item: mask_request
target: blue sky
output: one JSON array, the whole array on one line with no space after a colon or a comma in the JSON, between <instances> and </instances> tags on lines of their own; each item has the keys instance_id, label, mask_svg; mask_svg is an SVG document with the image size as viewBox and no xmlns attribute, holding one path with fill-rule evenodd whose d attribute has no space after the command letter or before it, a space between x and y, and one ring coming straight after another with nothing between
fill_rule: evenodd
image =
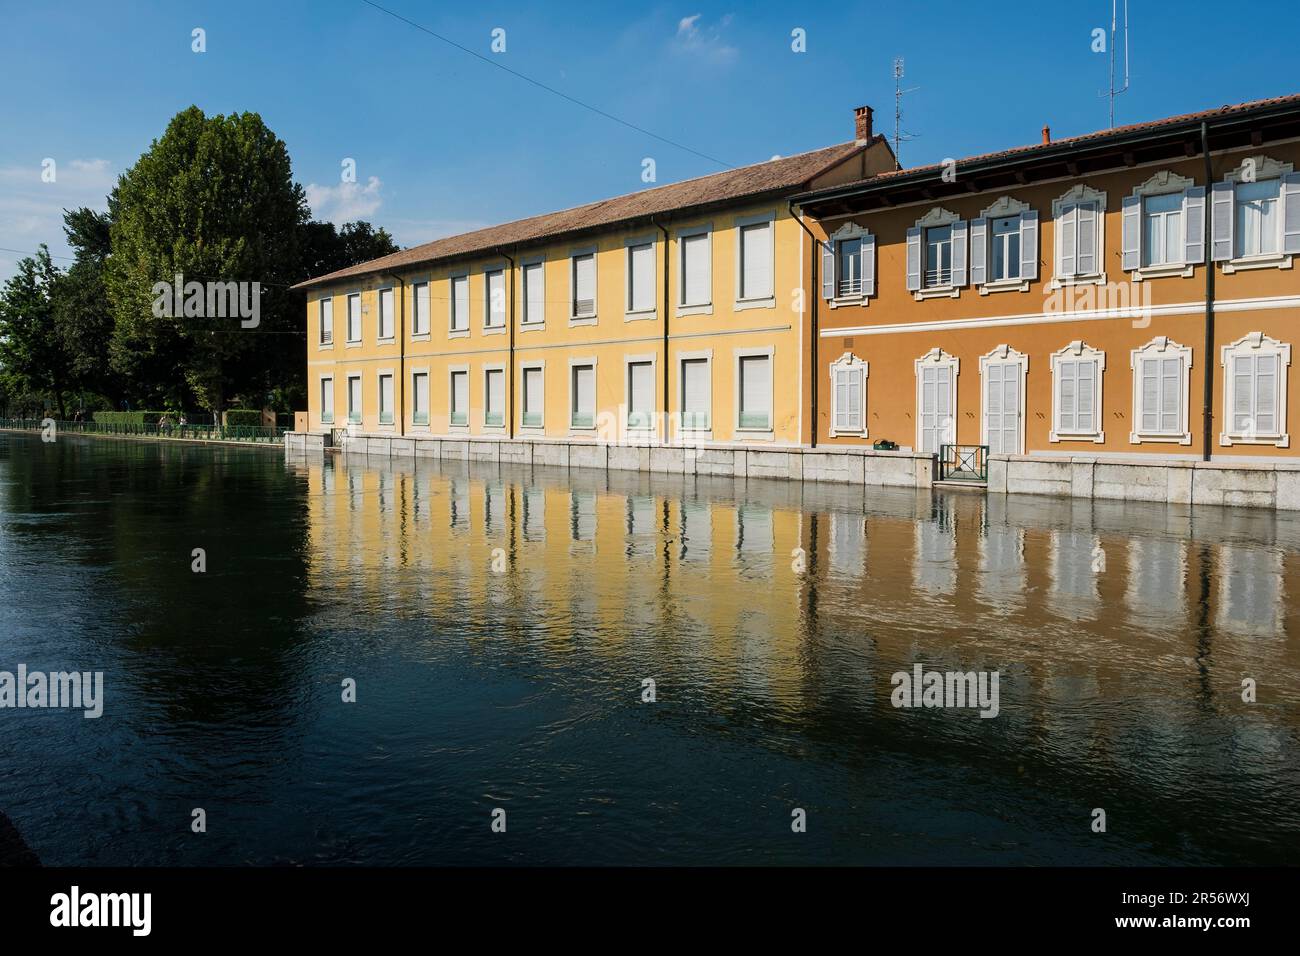
<instances>
[{"instance_id":1,"label":"blue sky","mask_svg":"<svg viewBox=\"0 0 1300 956\"><path fill-rule=\"evenodd\" d=\"M388 228L403 245L643 188L642 160L653 157L659 184L716 171L722 167L565 101L386 15L361 0L250 0L29 4L5 0L0 46L0 247L29 251L42 241L66 256L59 210L68 205L104 205L103 196L178 111L194 103L209 113L255 110L284 141L319 219L365 218ZM905 128L917 137L902 146L905 166L1035 142L1045 122L1059 138L1107 126L1107 56L1091 52L1092 29L1109 25L1110 2L745 3L425 3L408 0L376 2L503 65L710 157L738 166L851 139L853 106L874 105L878 130L893 134L893 57L906 59ZM1230 10L1198 0L1131 0L1132 89L1117 101L1118 124L1299 91L1286 23L1294 18L1293 4L1266 0ZM358 183L340 183L341 160L356 159ZM0 279L11 274L17 254L0 250ZM206 30L207 52L191 52L191 30ZM793 29L806 30L807 53L791 52ZM40 181L45 157L57 161L57 182ZM493 29L505 29L506 53L490 51Z\"/></svg>"}]
</instances>

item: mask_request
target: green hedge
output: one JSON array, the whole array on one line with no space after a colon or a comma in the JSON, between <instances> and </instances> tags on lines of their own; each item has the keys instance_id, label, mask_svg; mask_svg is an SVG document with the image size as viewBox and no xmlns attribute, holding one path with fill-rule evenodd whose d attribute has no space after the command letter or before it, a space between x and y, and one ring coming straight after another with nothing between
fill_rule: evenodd
<instances>
[{"instance_id":1,"label":"green hedge","mask_svg":"<svg viewBox=\"0 0 1300 956\"><path fill-rule=\"evenodd\" d=\"M161 411L94 411L91 416L94 422L104 424L130 425L157 424L163 415L168 413ZM173 420L177 416L173 415Z\"/></svg>"},{"instance_id":2,"label":"green hedge","mask_svg":"<svg viewBox=\"0 0 1300 956\"><path fill-rule=\"evenodd\" d=\"M225 424L230 427L239 426L260 426L262 422L262 414L261 410L245 409L230 409L225 412Z\"/></svg>"}]
</instances>

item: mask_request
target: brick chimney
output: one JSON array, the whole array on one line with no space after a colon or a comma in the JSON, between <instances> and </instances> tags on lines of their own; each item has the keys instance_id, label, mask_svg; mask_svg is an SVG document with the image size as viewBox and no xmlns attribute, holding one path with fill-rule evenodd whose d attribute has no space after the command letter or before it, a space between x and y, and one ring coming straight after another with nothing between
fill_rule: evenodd
<instances>
[{"instance_id":1,"label":"brick chimney","mask_svg":"<svg viewBox=\"0 0 1300 956\"><path fill-rule=\"evenodd\" d=\"M873 111L871 107L863 105L854 109L855 129L855 140L858 145L863 145L872 139L873 133Z\"/></svg>"},{"instance_id":2,"label":"brick chimney","mask_svg":"<svg viewBox=\"0 0 1300 956\"><path fill-rule=\"evenodd\" d=\"M1042 144L1049 144L1051 141L1051 135L1050 128L1047 124L1042 127Z\"/></svg>"}]
</instances>

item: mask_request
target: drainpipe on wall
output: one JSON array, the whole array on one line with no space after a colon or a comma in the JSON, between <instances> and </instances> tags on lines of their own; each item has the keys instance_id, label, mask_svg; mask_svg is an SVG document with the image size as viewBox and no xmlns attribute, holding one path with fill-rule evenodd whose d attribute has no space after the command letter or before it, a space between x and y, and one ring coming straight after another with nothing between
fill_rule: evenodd
<instances>
[{"instance_id":1,"label":"drainpipe on wall","mask_svg":"<svg viewBox=\"0 0 1300 956\"><path fill-rule=\"evenodd\" d=\"M796 210L794 203L789 202L790 214L811 239L811 260L810 269L811 291L810 380L810 396L811 418L810 447L817 448L818 426L818 345L818 302L820 295L820 287L817 273L820 256L821 242L808 228Z\"/></svg>"},{"instance_id":2,"label":"drainpipe on wall","mask_svg":"<svg viewBox=\"0 0 1300 956\"><path fill-rule=\"evenodd\" d=\"M405 371L404 367L405 353L405 292L406 284L404 279L395 273L391 273L392 278L399 283L401 288L397 320L398 328L399 354L399 368L397 398L398 407L399 411L395 417L397 422L399 436L405 436Z\"/></svg>"},{"instance_id":3,"label":"drainpipe on wall","mask_svg":"<svg viewBox=\"0 0 1300 956\"><path fill-rule=\"evenodd\" d=\"M507 397L508 438L513 439L515 426L515 264L515 259L498 248L496 251L510 262L509 273L508 343L507 384Z\"/></svg>"},{"instance_id":4,"label":"drainpipe on wall","mask_svg":"<svg viewBox=\"0 0 1300 956\"><path fill-rule=\"evenodd\" d=\"M1214 310L1215 284L1215 268L1213 256L1211 215L1212 211L1211 195L1213 180L1211 157L1208 141L1208 124L1204 120L1201 125L1201 143L1204 162L1205 182L1205 200L1203 217L1205 276L1205 357L1203 411L1203 461L1210 461L1212 450L1213 412L1215 315Z\"/></svg>"},{"instance_id":5,"label":"drainpipe on wall","mask_svg":"<svg viewBox=\"0 0 1300 956\"><path fill-rule=\"evenodd\" d=\"M669 282L670 256L669 249L669 231L652 216L651 221L663 234L663 277L662 281L663 295L663 370L662 374L663 392L663 410L661 444L668 445L670 423L669 374L669 307L670 303Z\"/></svg>"}]
</instances>

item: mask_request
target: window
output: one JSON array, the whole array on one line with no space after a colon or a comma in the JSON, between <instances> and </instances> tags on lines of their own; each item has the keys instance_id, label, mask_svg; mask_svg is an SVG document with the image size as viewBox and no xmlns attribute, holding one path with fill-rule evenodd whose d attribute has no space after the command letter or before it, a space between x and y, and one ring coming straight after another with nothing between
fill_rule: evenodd
<instances>
[{"instance_id":1,"label":"window","mask_svg":"<svg viewBox=\"0 0 1300 956\"><path fill-rule=\"evenodd\" d=\"M990 233L991 255L991 281L998 281L1020 278L1020 216L997 218L991 222Z\"/></svg>"},{"instance_id":2,"label":"window","mask_svg":"<svg viewBox=\"0 0 1300 956\"><path fill-rule=\"evenodd\" d=\"M860 238L842 240L836 244L836 258L837 274L836 292L838 296L861 295L862 269L861 262L862 242Z\"/></svg>"},{"instance_id":3,"label":"window","mask_svg":"<svg viewBox=\"0 0 1300 956\"><path fill-rule=\"evenodd\" d=\"M945 287L952 283L952 226L939 226L925 229L925 276L924 283L926 288Z\"/></svg>"},{"instance_id":4,"label":"window","mask_svg":"<svg viewBox=\"0 0 1300 956\"><path fill-rule=\"evenodd\" d=\"M1038 214L1026 204L1009 196L1003 196L982 212L969 226L971 250L971 281L978 286L981 294L1010 290L1027 291L1029 282L1037 279L1038 259Z\"/></svg>"},{"instance_id":5,"label":"window","mask_svg":"<svg viewBox=\"0 0 1300 956\"><path fill-rule=\"evenodd\" d=\"M650 430L654 428L655 414L655 387L654 364L647 359L627 362L627 430Z\"/></svg>"},{"instance_id":6,"label":"window","mask_svg":"<svg viewBox=\"0 0 1300 956\"><path fill-rule=\"evenodd\" d=\"M847 351L831 365L832 392L832 418L831 437L843 434L865 436L866 431L865 416L865 395L868 364Z\"/></svg>"},{"instance_id":7,"label":"window","mask_svg":"<svg viewBox=\"0 0 1300 956\"><path fill-rule=\"evenodd\" d=\"M655 308L655 258L654 245L650 243L638 243L627 246L627 296L626 311L630 313L653 312Z\"/></svg>"},{"instance_id":8,"label":"window","mask_svg":"<svg viewBox=\"0 0 1300 956\"><path fill-rule=\"evenodd\" d=\"M1124 270L1137 273L1136 277L1179 274L1185 277L1192 276L1192 266L1204 262L1205 189L1193 185L1191 180L1168 171L1155 174L1123 200L1122 221L1122 262Z\"/></svg>"},{"instance_id":9,"label":"window","mask_svg":"<svg viewBox=\"0 0 1300 956\"><path fill-rule=\"evenodd\" d=\"M497 270L485 271L485 328L494 329L503 328L505 324L506 304L505 276L504 270Z\"/></svg>"},{"instance_id":10,"label":"window","mask_svg":"<svg viewBox=\"0 0 1300 956\"><path fill-rule=\"evenodd\" d=\"M449 394L450 422L451 426L464 426L468 424L469 397L469 374L467 369L458 369L450 371L450 389Z\"/></svg>"},{"instance_id":11,"label":"window","mask_svg":"<svg viewBox=\"0 0 1300 956\"><path fill-rule=\"evenodd\" d=\"M738 224L738 299L745 300L770 299L773 295L773 220L767 219L760 222L747 222L742 220Z\"/></svg>"},{"instance_id":12,"label":"window","mask_svg":"<svg viewBox=\"0 0 1300 956\"><path fill-rule=\"evenodd\" d=\"M333 301L331 297L324 297L319 300L319 310L320 344L324 345L333 344Z\"/></svg>"},{"instance_id":13,"label":"window","mask_svg":"<svg viewBox=\"0 0 1300 956\"><path fill-rule=\"evenodd\" d=\"M711 304L711 237L708 230L681 235L679 240L681 280L679 284L680 305L684 307L704 307Z\"/></svg>"},{"instance_id":14,"label":"window","mask_svg":"<svg viewBox=\"0 0 1300 956\"><path fill-rule=\"evenodd\" d=\"M1181 346L1162 336L1155 339L1142 348L1133 350L1131 359L1134 381L1134 430L1130 435L1131 444L1146 441L1173 441L1190 445L1191 439L1187 421L1188 393L1190 377L1192 350Z\"/></svg>"},{"instance_id":15,"label":"window","mask_svg":"<svg viewBox=\"0 0 1300 956\"><path fill-rule=\"evenodd\" d=\"M419 426L427 426L429 422L429 376L427 372L414 372L412 376L412 424Z\"/></svg>"},{"instance_id":16,"label":"window","mask_svg":"<svg viewBox=\"0 0 1300 956\"><path fill-rule=\"evenodd\" d=\"M449 297L450 319L450 331L455 332L469 332L469 278L466 274L450 278L451 293Z\"/></svg>"},{"instance_id":17,"label":"window","mask_svg":"<svg viewBox=\"0 0 1300 956\"><path fill-rule=\"evenodd\" d=\"M1054 283L1058 284L1063 281L1104 279L1104 213L1106 206L1106 194L1080 183L1052 203L1056 232L1056 257Z\"/></svg>"},{"instance_id":18,"label":"window","mask_svg":"<svg viewBox=\"0 0 1300 956\"><path fill-rule=\"evenodd\" d=\"M981 443L987 445L991 454L1023 454L1024 392L1028 361L1027 356L1003 343L980 358L980 372L983 385L983 406Z\"/></svg>"},{"instance_id":19,"label":"window","mask_svg":"<svg viewBox=\"0 0 1300 956\"><path fill-rule=\"evenodd\" d=\"M595 254L593 252L574 255L571 260L572 307L571 316L576 319L591 318L596 317L596 283Z\"/></svg>"},{"instance_id":20,"label":"window","mask_svg":"<svg viewBox=\"0 0 1300 956\"><path fill-rule=\"evenodd\" d=\"M772 411L771 400L772 390L771 353L761 354L740 354L737 358L738 428L746 430L770 430L772 426Z\"/></svg>"},{"instance_id":21,"label":"window","mask_svg":"<svg viewBox=\"0 0 1300 956\"><path fill-rule=\"evenodd\" d=\"M412 285L412 335L425 335L429 334L430 299L428 282L419 282Z\"/></svg>"},{"instance_id":22,"label":"window","mask_svg":"<svg viewBox=\"0 0 1300 956\"><path fill-rule=\"evenodd\" d=\"M709 357L692 357L681 359L681 429L685 431L707 431L711 429L711 363Z\"/></svg>"},{"instance_id":23,"label":"window","mask_svg":"<svg viewBox=\"0 0 1300 956\"><path fill-rule=\"evenodd\" d=\"M544 262L527 263L523 268L522 277L524 288L524 304L522 324L528 326L543 325L545 317Z\"/></svg>"},{"instance_id":24,"label":"window","mask_svg":"<svg viewBox=\"0 0 1300 956\"><path fill-rule=\"evenodd\" d=\"M322 424L332 424L334 420L334 390L332 377L321 377L320 382L320 420Z\"/></svg>"},{"instance_id":25,"label":"window","mask_svg":"<svg viewBox=\"0 0 1300 956\"><path fill-rule=\"evenodd\" d=\"M485 371L485 388L484 425L496 427L504 425L505 419L505 371L501 368L490 368Z\"/></svg>"},{"instance_id":26,"label":"window","mask_svg":"<svg viewBox=\"0 0 1300 956\"><path fill-rule=\"evenodd\" d=\"M1280 241L1279 214L1280 180L1268 180L1239 184L1235 187L1236 219L1236 254L1238 258L1275 253L1279 251Z\"/></svg>"},{"instance_id":27,"label":"window","mask_svg":"<svg viewBox=\"0 0 1300 956\"><path fill-rule=\"evenodd\" d=\"M348 424L360 424L363 419L362 392L362 381L360 375L348 376Z\"/></svg>"},{"instance_id":28,"label":"window","mask_svg":"<svg viewBox=\"0 0 1300 956\"><path fill-rule=\"evenodd\" d=\"M948 210L936 207L930 210L907 231L907 248L906 259L907 287L918 300L936 296L957 297L960 288L967 283L967 244L969 228L967 223Z\"/></svg>"},{"instance_id":29,"label":"window","mask_svg":"<svg viewBox=\"0 0 1300 956\"><path fill-rule=\"evenodd\" d=\"M593 428L595 424L595 364L574 364L571 368L571 426L575 428Z\"/></svg>"},{"instance_id":30,"label":"window","mask_svg":"<svg viewBox=\"0 0 1300 956\"><path fill-rule=\"evenodd\" d=\"M394 398L393 375L389 373L382 373L378 376L379 396L379 425L392 425L394 420Z\"/></svg>"},{"instance_id":31,"label":"window","mask_svg":"<svg viewBox=\"0 0 1300 956\"><path fill-rule=\"evenodd\" d=\"M1223 270L1230 273L1239 268L1290 268L1292 255L1300 252L1300 175L1292 172L1292 163L1283 163L1266 156L1256 156L1247 158L1212 188L1212 259L1227 263Z\"/></svg>"},{"instance_id":32,"label":"window","mask_svg":"<svg viewBox=\"0 0 1300 956\"><path fill-rule=\"evenodd\" d=\"M942 444L952 444L955 440L956 404L956 380L959 370L959 359L936 347L914 363L917 386L917 451L924 453L938 453Z\"/></svg>"},{"instance_id":33,"label":"window","mask_svg":"<svg viewBox=\"0 0 1300 956\"><path fill-rule=\"evenodd\" d=\"M837 300L854 300L854 304L866 304L866 298L874 294L875 250L875 239L870 233L855 223L848 222L822 243L822 296L835 306Z\"/></svg>"},{"instance_id":34,"label":"window","mask_svg":"<svg viewBox=\"0 0 1300 956\"><path fill-rule=\"evenodd\" d=\"M1267 444L1283 447L1289 447L1289 438L1286 432L1286 377L1290 359L1290 346L1256 331L1221 349L1224 370L1226 422L1219 443L1227 447L1233 444Z\"/></svg>"},{"instance_id":35,"label":"window","mask_svg":"<svg viewBox=\"0 0 1300 956\"><path fill-rule=\"evenodd\" d=\"M541 365L522 368L522 414L521 425L527 428L542 428L544 423L544 369Z\"/></svg>"},{"instance_id":36,"label":"window","mask_svg":"<svg viewBox=\"0 0 1300 956\"><path fill-rule=\"evenodd\" d=\"M1053 379L1053 422L1049 440L1053 442L1071 439L1083 439L1099 443L1104 441L1104 435L1101 410L1102 373L1105 367L1105 354L1076 340L1052 355L1051 359Z\"/></svg>"},{"instance_id":37,"label":"window","mask_svg":"<svg viewBox=\"0 0 1300 956\"><path fill-rule=\"evenodd\" d=\"M347 343L357 343L361 342L362 329L361 296L358 292L347 296Z\"/></svg>"},{"instance_id":38,"label":"window","mask_svg":"<svg viewBox=\"0 0 1300 956\"><path fill-rule=\"evenodd\" d=\"M393 292L391 288L379 289L377 298L379 311L378 330L378 337L380 341L393 339L394 334Z\"/></svg>"}]
</instances>

